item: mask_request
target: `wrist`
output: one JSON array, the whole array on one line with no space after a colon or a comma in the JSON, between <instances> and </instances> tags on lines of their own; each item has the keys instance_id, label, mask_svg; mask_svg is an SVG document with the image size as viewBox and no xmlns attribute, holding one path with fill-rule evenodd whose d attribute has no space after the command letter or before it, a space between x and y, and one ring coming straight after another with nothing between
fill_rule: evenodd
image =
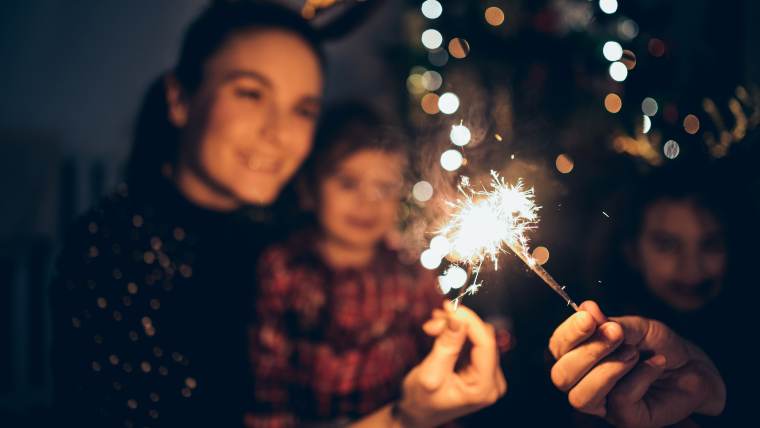
<instances>
[{"instance_id":1,"label":"wrist","mask_svg":"<svg viewBox=\"0 0 760 428\"><path fill-rule=\"evenodd\" d=\"M396 428L423 428L422 424L420 424L405 405L404 405L400 399L392 403L390 411L391 412L391 416L394 422L393 427Z\"/></svg>"}]
</instances>

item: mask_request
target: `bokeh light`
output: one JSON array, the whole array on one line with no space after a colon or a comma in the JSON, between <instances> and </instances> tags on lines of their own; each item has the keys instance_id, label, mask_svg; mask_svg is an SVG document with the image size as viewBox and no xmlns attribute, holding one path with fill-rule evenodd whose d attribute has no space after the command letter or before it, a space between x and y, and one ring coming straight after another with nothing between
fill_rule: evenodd
<instances>
[{"instance_id":1,"label":"bokeh light","mask_svg":"<svg viewBox=\"0 0 760 428\"><path fill-rule=\"evenodd\" d=\"M464 39L457 37L451 40L448 45L448 50L450 55L455 58L460 59L466 58L470 51L470 47L468 42Z\"/></svg>"},{"instance_id":2,"label":"bokeh light","mask_svg":"<svg viewBox=\"0 0 760 428\"><path fill-rule=\"evenodd\" d=\"M505 15L502 9L495 6L490 6L485 11L485 19L488 24L492 26L500 26L505 20Z\"/></svg>"},{"instance_id":3,"label":"bokeh light","mask_svg":"<svg viewBox=\"0 0 760 428\"><path fill-rule=\"evenodd\" d=\"M537 246L532 252L532 257L539 265L543 265L548 262L550 255L548 248L543 246Z\"/></svg>"},{"instance_id":4,"label":"bokeh light","mask_svg":"<svg viewBox=\"0 0 760 428\"><path fill-rule=\"evenodd\" d=\"M663 149L664 155L669 159L675 159L679 155L680 151L680 147L678 143L674 140L669 140L664 144Z\"/></svg>"},{"instance_id":5,"label":"bokeh light","mask_svg":"<svg viewBox=\"0 0 760 428\"><path fill-rule=\"evenodd\" d=\"M421 8L422 13L426 18L431 19L436 19L441 16L443 10L442 5L439 1L435 0L427 0L422 3Z\"/></svg>"},{"instance_id":6,"label":"bokeh light","mask_svg":"<svg viewBox=\"0 0 760 428\"><path fill-rule=\"evenodd\" d=\"M617 11L618 7L618 1L616 0L599 0L599 6L602 11L603 12L607 14L613 14Z\"/></svg>"},{"instance_id":7,"label":"bokeh light","mask_svg":"<svg viewBox=\"0 0 760 428\"><path fill-rule=\"evenodd\" d=\"M558 171L563 174L567 174L571 172L574 167L574 163L572 159L566 154L561 154L557 156L555 162L555 166Z\"/></svg>"},{"instance_id":8,"label":"bokeh light","mask_svg":"<svg viewBox=\"0 0 760 428\"><path fill-rule=\"evenodd\" d=\"M627 77L628 73L628 70L624 63L617 61L619 62L614 62L610 65L609 69L609 73L613 80L620 82L624 81Z\"/></svg>"},{"instance_id":9,"label":"bokeh light","mask_svg":"<svg viewBox=\"0 0 760 428\"><path fill-rule=\"evenodd\" d=\"M430 50L440 48L443 42L443 38L441 34L438 30L432 29L427 29L422 33L421 40L424 47Z\"/></svg>"},{"instance_id":10,"label":"bokeh light","mask_svg":"<svg viewBox=\"0 0 760 428\"><path fill-rule=\"evenodd\" d=\"M648 44L648 49L651 55L658 58L664 56L666 49L664 42L662 40L655 38L651 38Z\"/></svg>"},{"instance_id":11,"label":"bokeh light","mask_svg":"<svg viewBox=\"0 0 760 428\"><path fill-rule=\"evenodd\" d=\"M438 90L441 86L443 80L441 74L436 71L431 70L425 71L422 75L422 84L426 90L430 91L434 91Z\"/></svg>"},{"instance_id":12,"label":"bokeh light","mask_svg":"<svg viewBox=\"0 0 760 428\"><path fill-rule=\"evenodd\" d=\"M463 163L464 159L462 155L458 150L454 149L450 149L442 153L440 160L441 165L445 170L450 171L455 171L461 167Z\"/></svg>"},{"instance_id":13,"label":"bokeh light","mask_svg":"<svg viewBox=\"0 0 760 428\"><path fill-rule=\"evenodd\" d=\"M451 244L445 236L441 235L438 235L431 239L430 244L430 249L438 253L441 257L445 257L451 250Z\"/></svg>"},{"instance_id":14,"label":"bokeh light","mask_svg":"<svg viewBox=\"0 0 760 428\"><path fill-rule=\"evenodd\" d=\"M438 277L441 290L446 295L451 289L459 289L466 284L468 276L466 271L457 265L451 265L444 274Z\"/></svg>"},{"instance_id":15,"label":"bokeh light","mask_svg":"<svg viewBox=\"0 0 760 428\"><path fill-rule=\"evenodd\" d=\"M448 92L443 94L439 97L439 101L438 106L441 112L449 115L454 113L458 110L459 106L459 98L454 93Z\"/></svg>"},{"instance_id":16,"label":"bokeh light","mask_svg":"<svg viewBox=\"0 0 760 428\"><path fill-rule=\"evenodd\" d=\"M699 119L696 115L690 114L684 118L683 123L684 130L689 134L693 135L699 132L700 127L700 123Z\"/></svg>"},{"instance_id":17,"label":"bokeh light","mask_svg":"<svg viewBox=\"0 0 760 428\"><path fill-rule=\"evenodd\" d=\"M465 146L470 142L471 138L471 133L469 129L465 126L460 124L461 125L453 125L450 134L450 138L452 143L457 146Z\"/></svg>"},{"instance_id":18,"label":"bokeh light","mask_svg":"<svg viewBox=\"0 0 760 428\"><path fill-rule=\"evenodd\" d=\"M631 40L635 38L639 33L639 29L638 24L634 21L630 19L624 19L619 22L617 29L618 33L620 37L626 40Z\"/></svg>"},{"instance_id":19,"label":"bokeh light","mask_svg":"<svg viewBox=\"0 0 760 428\"><path fill-rule=\"evenodd\" d=\"M410 93L417 95L421 94L425 92L425 87L424 89L422 75L414 73L409 75L407 79L407 88Z\"/></svg>"},{"instance_id":20,"label":"bokeh light","mask_svg":"<svg viewBox=\"0 0 760 428\"><path fill-rule=\"evenodd\" d=\"M448 52L444 49L439 48L428 52L428 60L432 65L436 66L441 67L447 64L449 57Z\"/></svg>"},{"instance_id":21,"label":"bokeh light","mask_svg":"<svg viewBox=\"0 0 760 428\"><path fill-rule=\"evenodd\" d=\"M637 59L635 53L630 50L625 49L627 50L623 50L623 54L621 60L620 60L626 67L629 71L634 69L635 68L637 63Z\"/></svg>"},{"instance_id":22,"label":"bokeh light","mask_svg":"<svg viewBox=\"0 0 760 428\"><path fill-rule=\"evenodd\" d=\"M657 114L659 108L658 104L655 99L650 97L646 97L642 102L641 107L644 114L651 117Z\"/></svg>"},{"instance_id":23,"label":"bokeh light","mask_svg":"<svg viewBox=\"0 0 760 428\"><path fill-rule=\"evenodd\" d=\"M427 269L432 270L437 269L440 265L442 259L440 255L431 249L427 249L421 253L420 258L420 262L423 267Z\"/></svg>"},{"instance_id":24,"label":"bokeh light","mask_svg":"<svg viewBox=\"0 0 760 428\"><path fill-rule=\"evenodd\" d=\"M617 42L613 41L609 41L604 44L602 49L603 55L607 60L612 61L617 61L621 59L623 55L623 49L621 45Z\"/></svg>"},{"instance_id":25,"label":"bokeh light","mask_svg":"<svg viewBox=\"0 0 760 428\"><path fill-rule=\"evenodd\" d=\"M434 193L433 187L428 181L421 180L414 185L412 189L412 194L415 200L421 202L425 202L429 201L432 197Z\"/></svg>"},{"instance_id":26,"label":"bokeh light","mask_svg":"<svg viewBox=\"0 0 760 428\"><path fill-rule=\"evenodd\" d=\"M649 116L644 115L643 118L642 132L645 134L649 133L650 129L651 131L652 124L651 120Z\"/></svg>"},{"instance_id":27,"label":"bokeh light","mask_svg":"<svg viewBox=\"0 0 760 428\"><path fill-rule=\"evenodd\" d=\"M622 108L622 101L621 97L617 94L613 93L606 94L604 101L604 105L606 110L611 113L618 113Z\"/></svg>"},{"instance_id":28,"label":"bokeh light","mask_svg":"<svg viewBox=\"0 0 760 428\"><path fill-rule=\"evenodd\" d=\"M434 93L426 93L421 99L421 106L424 112L428 114L433 115L439 113L439 109L438 105L439 101L439 96Z\"/></svg>"}]
</instances>

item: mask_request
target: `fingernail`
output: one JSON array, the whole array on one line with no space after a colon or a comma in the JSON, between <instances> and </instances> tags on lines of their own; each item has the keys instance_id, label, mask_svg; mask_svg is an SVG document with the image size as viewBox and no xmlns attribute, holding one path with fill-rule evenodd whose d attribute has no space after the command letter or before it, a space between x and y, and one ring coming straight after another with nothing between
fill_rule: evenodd
<instances>
[{"instance_id":1,"label":"fingernail","mask_svg":"<svg viewBox=\"0 0 760 428\"><path fill-rule=\"evenodd\" d=\"M604 337L610 340L615 340L619 339L619 335L616 328L611 324L609 323L604 323L600 328Z\"/></svg>"},{"instance_id":2,"label":"fingernail","mask_svg":"<svg viewBox=\"0 0 760 428\"><path fill-rule=\"evenodd\" d=\"M661 354L658 354L649 359L649 361L652 365L656 367L661 368L665 367L667 361L665 356Z\"/></svg>"}]
</instances>

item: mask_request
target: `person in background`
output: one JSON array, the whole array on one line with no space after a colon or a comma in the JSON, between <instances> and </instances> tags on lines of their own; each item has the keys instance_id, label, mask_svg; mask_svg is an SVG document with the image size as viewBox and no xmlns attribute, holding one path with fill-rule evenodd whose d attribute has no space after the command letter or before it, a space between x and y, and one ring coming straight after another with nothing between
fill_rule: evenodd
<instances>
[{"instance_id":1,"label":"person in background","mask_svg":"<svg viewBox=\"0 0 760 428\"><path fill-rule=\"evenodd\" d=\"M431 313L440 311L443 297L437 287L434 275L417 264L402 263L399 253L389 243L388 237L397 232L398 216L405 191L404 171L408 168L406 141L384 128L377 115L361 104L349 103L330 109L325 115L316 139L319 148L307 162L300 183L301 204L315 216L310 227L265 251L259 263L259 294L256 300L257 321L252 329L251 356L253 363L257 409L248 416L249 427L300 426L351 421L366 415L399 398L401 384L406 372L430 350L431 341L421 328Z\"/></svg>"},{"instance_id":2,"label":"person in background","mask_svg":"<svg viewBox=\"0 0 760 428\"><path fill-rule=\"evenodd\" d=\"M601 274L605 284L597 289L597 299L613 313L630 314L626 317L612 318L604 333L599 333L587 317L559 326L552 341L554 356L559 359L552 373L555 385L570 393L570 403L582 411L608 417L609 421L631 423L629 411L649 409L649 414L640 413L635 421L646 426L680 422L687 419L700 425L723 425L739 422L748 412L748 399L743 392L749 389L752 376L744 372L744 352L735 345L732 332L739 332L756 290L741 286L746 281L747 245L755 234L746 220L752 211L741 199L734 199L738 189L715 178L725 176L719 171L705 168L691 169L679 165L664 167L640 181L620 221L621 226L607 271ZM574 355L580 355L580 349L595 344L597 352L598 367L607 366L607 383L603 388L601 369L573 377L563 373L576 358L567 352L575 347ZM606 319L598 308L590 311L599 325L605 325ZM583 322L589 330L574 337L571 330ZM600 387L592 398L579 385ZM606 410L601 410L599 399L607 395ZM628 395L637 388L637 398ZM649 407L627 407L632 403ZM679 393L682 400L672 400ZM615 360L628 357L625 362ZM588 360L585 367L593 366Z\"/></svg>"}]
</instances>

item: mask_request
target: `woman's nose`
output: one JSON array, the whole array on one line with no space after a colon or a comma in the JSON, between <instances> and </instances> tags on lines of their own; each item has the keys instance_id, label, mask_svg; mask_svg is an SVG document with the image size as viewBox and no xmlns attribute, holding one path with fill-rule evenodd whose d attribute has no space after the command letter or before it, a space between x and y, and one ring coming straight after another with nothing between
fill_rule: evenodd
<instances>
[{"instance_id":1,"label":"woman's nose","mask_svg":"<svg viewBox=\"0 0 760 428\"><path fill-rule=\"evenodd\" d=\"M275 107L271 107L265 116L261 128L261 135L265 141L278 145L281 144L282 138L281 115Z\"/></svg>"}]
</instances>

